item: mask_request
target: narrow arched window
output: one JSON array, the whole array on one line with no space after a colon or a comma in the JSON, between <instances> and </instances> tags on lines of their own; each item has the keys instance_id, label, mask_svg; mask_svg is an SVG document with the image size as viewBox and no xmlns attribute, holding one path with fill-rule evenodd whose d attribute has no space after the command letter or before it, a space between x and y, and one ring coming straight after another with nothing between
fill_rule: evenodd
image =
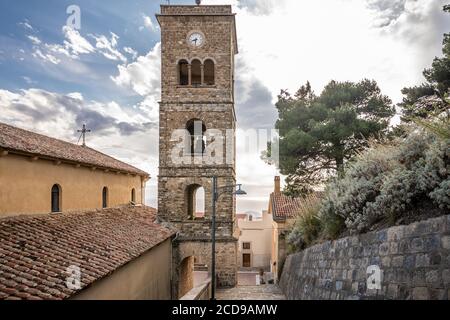
<instances>
[{"instance_id":1,"label":"narrow arched window","mask_svg":"<svg viewBox=\"0 0 450 320\"><path fill-rule=\"evenodd\" d=\"M204 188L200 185L196 184L191 184L193 185L188 186L186 190L187 211L187 215L189 219L203 219L205 216L205 192Z\"/></svg>"},{"instance_id":2,"label":"narrow arched window","mask_svg":"<svg viewBox=\"0 0 450 320\"><path fill-rule=\"evenodd\" d=\"M197 119L191 119L186 123L186 128L189 133L190 138L189 140L190 144L189 149L191 154L202 154L205 152L206 144L206 138L204 135L206 128L205 124L201 120Z\"/></svg>"},{"instance_id":3,"label":"narrow arched window","mask_svg":"<svg viewBox=\"0 0 450 320\"><path fill-rule=\"evenodd\" d=\"M202 83L202 73L201 62L198 60L196 59L191 62L191 84L194 85L201 85Z\"/></svg>"},{"instance_id":4,"label":"narrow arched window","mask_svg":"<svg viewBox=\"0 0 450 320\"><path fill-rule=\"evenodd\" d=\"M207 59L204 63L204 84L207 85L214 85L215 83L215 68L214 63L211 59Z\"/></svg>"},{"instance_id":5,"label":"narrow arched window","mask_svg":"<svg viewBox=\"0 0 450 320\"><path fill-rule=\"evenodd\" d=\"M189 83L189 65L187 61L185 60L180 60L178 64L179 80L179 84L182 85L188 85Z\"/></svg>"},{"instance_id":6,"label":"narrow arched window","mask_svg":"<svg viewBox=\"0 0 450 320\"><path fill-rule=\"evenodd\" d=\"M135 189L133 188L131 191L131 201L132 203L136 203Z\"/></svg>"},{"instance_id":7,"label":"narrow arched window","mask_svg":"<svg viewBox=\"0 0 450 320\"><path fill-rule=\"evenodd\" d=\"M102 191L102 208L107 208L108 206L108 188L105 186Z\"/></svg>"},{"instance_id":8,"label":"narrow arched window","mask_svg":"<svg viewBox=\"0 0 450 320\"><path fill-rule=\"evenodd\" d=\"M54 212L61 212L61 189L59 185L58 184L54 184L51 190L51 211Z\"/></svg>"}]
</instances>

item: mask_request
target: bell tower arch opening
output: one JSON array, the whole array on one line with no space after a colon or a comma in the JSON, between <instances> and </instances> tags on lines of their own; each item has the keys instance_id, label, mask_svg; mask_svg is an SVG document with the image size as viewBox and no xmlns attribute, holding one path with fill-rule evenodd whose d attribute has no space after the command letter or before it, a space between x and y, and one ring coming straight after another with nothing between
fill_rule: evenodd
<instances>
[{"instance_id":1,"label":"bell tower arch opening","mask_svg":"<svg viewBox=\"0 0 450 320\"><path fill-rule=\"evenodd\" d=\"M235 143L233 133L236 127L234 104L234 77L235 56L238 52L235 21L235 16L230 5L161 5L161 12L156 15L161 31L161 79L159 168L158 183L158 214L160 218L173 224L180 232L174 247L174 282L173 289L175 298L184 291L185 286L178 286L181 276L181 270L191 265L191 261L184 261L185 257L195 256L198 261L210 266L212 245L212 231L216 234L216 267L218 287L234 287L237 283L237 237L235 217L235 197L231 194L225 194L218 199L216 206L216 229L212 230L212 176L217 177L217 186L222 187L236 184L236 177L234 156L227 157L229 151L234 155ZM185 154L194 158L191 162L177 161L180 152L174 152L181 142L172 139L175 130L185 130ZM209 149L215 147L221 143L221 153ZM215 154L223 154L223 161L219 162ZM210 156L215 157L215 161L206 161ZM215 134L221 134L221 138L217 140Z\"/></svg>"}]
</instances>

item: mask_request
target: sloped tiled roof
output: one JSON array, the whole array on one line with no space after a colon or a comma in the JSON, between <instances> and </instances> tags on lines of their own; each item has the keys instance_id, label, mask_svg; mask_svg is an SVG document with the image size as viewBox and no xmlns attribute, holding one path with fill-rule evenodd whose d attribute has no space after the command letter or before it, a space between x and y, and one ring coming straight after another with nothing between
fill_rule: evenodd
<instances>
[{"instance_id":1,"label":"sloped tiled roof","mask_svg":"<svg viewBox=\"0 0 450 320\"><path fill-rule=\"evenodd\" d=\"M0 122L0 149L4 149L9 151L30 154L41 157L79 163L114 170L122 171L143 176L148 176L148 173L100 152L88 147L85 147L29 131L8 125Z\"/></svg>"},{"instance_id":2,"label":"sloped tiled roof","mask_svg":"<svg viewBox=\"0 0 450 320\"><path fill-rule=\"evenodd\" d=\"M245 213L236 213L236 217L238 220L242 219L246 219L248 215Z\"/></svg>"},{"instance_id":3,"label":"sloped tiled roof","mask_svg":"<svg viewBox=\"0 0 450 320\"><path fill-rule=\"evenodd\" d=\"M116 208L74 213L9 217L0 219L0 299L66 299L100 279L174 235L175 231L156 223L156 210L145 206L141 207L124 206ZM70 289L66 286L67 270L70 265L78 266L81 270L81 290Z\"/></svg>"},{"instance_id":4,"label":"sloped tiled roof","mask_svg":"<svg viewBox=\"0 0 450 320\"><path fill-rule=\"evenodd\" d=\"M284 219L294 217L299 211L301 204L301 199L287 196L281 193L277 193L273 192L270 196L270 203L272 207L272 212L274 219Z\"/></svg>"}]
</instances>

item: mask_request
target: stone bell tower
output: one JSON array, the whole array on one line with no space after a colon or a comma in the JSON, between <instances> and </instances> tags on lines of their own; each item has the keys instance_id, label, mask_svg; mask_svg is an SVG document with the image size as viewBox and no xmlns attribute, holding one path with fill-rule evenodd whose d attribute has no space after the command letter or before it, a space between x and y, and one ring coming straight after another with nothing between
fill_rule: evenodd
<instances>
[{"instance_id":1,"label":"stone bell tower","mask_svg":"<svg viewBox=\"0 0 450 320\"><path fill-rule=\"evenodd\" d=\"M158 215L161 220L170 222L180 230L179 234L175 242L174 253L175 284L173 288L176 296L181 296L192 287L192 273L194 262L198 265L206 265L211 272L211 247L212 177L217 176L218 188L235 184L235 145L234 136L236 120L234 106L234 56L238 53L236 37L235 15L229 5L162 5L160 14L156 15L161 31L162 86L160 108L160 162L158 184ZM216 266L218 286L235 286L237 282L237 240L235 218L235 196L230 193L224 193L218 200L216 208ZM203 187L205 198L204 212L200 215L195 200L197 191Z\"/></svg>"}]
</instances>

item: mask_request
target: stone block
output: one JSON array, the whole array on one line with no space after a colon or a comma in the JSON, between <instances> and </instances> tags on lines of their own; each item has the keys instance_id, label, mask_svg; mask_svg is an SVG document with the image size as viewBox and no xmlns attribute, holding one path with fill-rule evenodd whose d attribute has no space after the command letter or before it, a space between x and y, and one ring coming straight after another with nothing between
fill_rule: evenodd
<instances>
[{"instance_id":1,"label":"stone block","mask_svg":"<svg viewBox=\"0 0 450 320\"><path fill-rule=\"evenodd\" d=\"M380 256L384 256L388 254L389 254L389 244L387 243L382 243L379 247L379 254Z\"/></svg>"},{"instance_id":2,"label":"stone block","mask_svg":"<svg viewBox=\"0 0 450 320\"><path fill-rule=\"evenodd\" d=\"M397 254L399 249L399 246L397 242L391 242L389 246L389 254Z\"/></svg>"},{"instance_id":3,"label":"stone block","mask_svg":"<svg viewBox=\"0 0 450 320\"><path fill-rule=\"evenodd\" d=\"M426 273L426 281L428 285L430 285L435 286L440 284L439 270L432 270L427 272Z\"/></svg>"},{"instance_id":4,"label":"stone block","mask_svg":"<svg viewBox=\"0 0 450 320\"><path fill-rule=\"evenodd\" d=\"M427 254L418 254L416 257L416 268L425 267L431 266L430 265L430 256Z\"/></svg>"},{"instance_id":5,"label":"stone block","mask_svg":"<svg viewBox=\"0 0 450 320\"><path fill-rule=\"evenodd\" d=\"M430 264L433 266L440 265L442 261L442 257L440 253L438 252L432 252L430 255Z\"/></svg>"},{"instance_id":6,"label":"stone block","mask_svg":"<svg viewBox=\"0 0 450 320\"><path fill-rule=\"evenodd\" d=\"M450 236L448 235L444 235L446 236L442 236L441 240L442 248L448 250L450 250Z\"/></svg>"},{"instance_id":7,"label":"stone block","mask_svg":"<svg viewBox=\"0 0 450 320\"><path fill-rule=\"evenodd\" d=\"M357 281L353 281L355 282L352 282L352 289L351 289L353 294L354 294L358 293L358 289L359 283Z\"/></svg>"},{"instance_id":8,"label":"stone block","mask_svg":"<svg viewBox=\"0 0 450 320\"><path fill-rule=\"evenodd\" d=\"M415 265L415 258L417 258L413 255L408 255L410 256L406 256L404 262L404 268L408 270L413 269Z\"/></svg>"},{"instance_id":9,"label":"stone block","mask_svg":"<svg viewBox=\"0 0 450 320\"><path fill-rule=\"evenodd\" d=\"M396 299L398 296L399 286L395 284L389 284L387 290L387 297L391 299Z\"/></svg>"},{"instance_id":10,"label":"stone block","mask_svg":"<svg viewBox=\"0 0 450 320\"><path fill-rule=\"evenodd\" d=\"M443 300L447 299L446 294L446 290L442 289L429 289L429 299L432 300Z\"/></svg>"},{"instance_id":11,"label":"stone block","mask_svg":"<svg viewBox=\"0 0 450 320\"><path fill-rule=\"evenodd\" d=\"M388 233L387 230L383 230L381 231L380 231L376 233L376 237L377 241L382 242L383 242L387 241L388 237Z\"/></svg>"},{"instance_id":12,"label":"stone block","mask_svg":"<svg viewBox=\"0 0 450 320\"><path fill-rule=\"evenodd\" d=\"M430 297L429 292L427 287L416 287L418 288L414 288L412 294L412 298L415 300L429 300Z\"/></svg>"},{"instance_id":13,"label":"stone block","mask_svg":"<svg viewBox=\"0 0 450 320\"><path fill-rule=\"evenodd\" d=\"M392 258L392 266L395 267L402 267L404 262L404 257L402 256L396 256Z\"/></svg>"},{"instance_id":14,"label":"stone block","mask_svg":"<svg viewBox=\"0 0 450 320\"><path fill-rule=\"evenodd\" d=\"M397 227L392 227L387 230L387 241L398 241L403 238L404 232L404 226L395 226Z\"/></svg>"},{"instance_id":15,"label":"stone block","mask_svg":"<svg viewBox=\"0 0 450 320\"><path fill-rule=\"evenodd\" d=\"M410 249L410 251L414 253L421 252L423 251L424 247L423 241L422 238L415 238L411 240Z\"/></svg>"},{"instance_id":16,"label":"stone block","mask_svg":"<svg viewBox=\"0 0 450 320\"><path fill-rule=\"evenodd\" d=\"M381 261L381 264L383 268L390 267L391 263L391 259L388 255L387 257L383 257Z\"/></svg>"},{"instance_id":17,"label":"stone block","mask_svg":"<svg viewBox=\"0 0 450 320\"><path fill-rule=\"evenodd\" d=\"M423 249L427 252L428 252L441 249L440 248L440 236L438 235L431 235L431 236L424 238L423 245Z\"/></svg>"},{"instance_id":18,"label":"stone block","mask_svg":"<svg viewBox=\"0 0 450 320\"><path fill-rule=\"evenodd\" d=\"M448 285L450 284L450 269L446 269L442 271L442 280L443 284L447 286Z\"/></svg>"},{"instance_id":19,"label":"stone block","mask_svg":"<svg viewBox=\"0 0 450 320\"><path fill-rule=\"evenodd\" d=\"M424 270L415 270L412 274L412 284L415 286L425 286L426 284L426 274Z\"/></svg>"}]
</instances>

